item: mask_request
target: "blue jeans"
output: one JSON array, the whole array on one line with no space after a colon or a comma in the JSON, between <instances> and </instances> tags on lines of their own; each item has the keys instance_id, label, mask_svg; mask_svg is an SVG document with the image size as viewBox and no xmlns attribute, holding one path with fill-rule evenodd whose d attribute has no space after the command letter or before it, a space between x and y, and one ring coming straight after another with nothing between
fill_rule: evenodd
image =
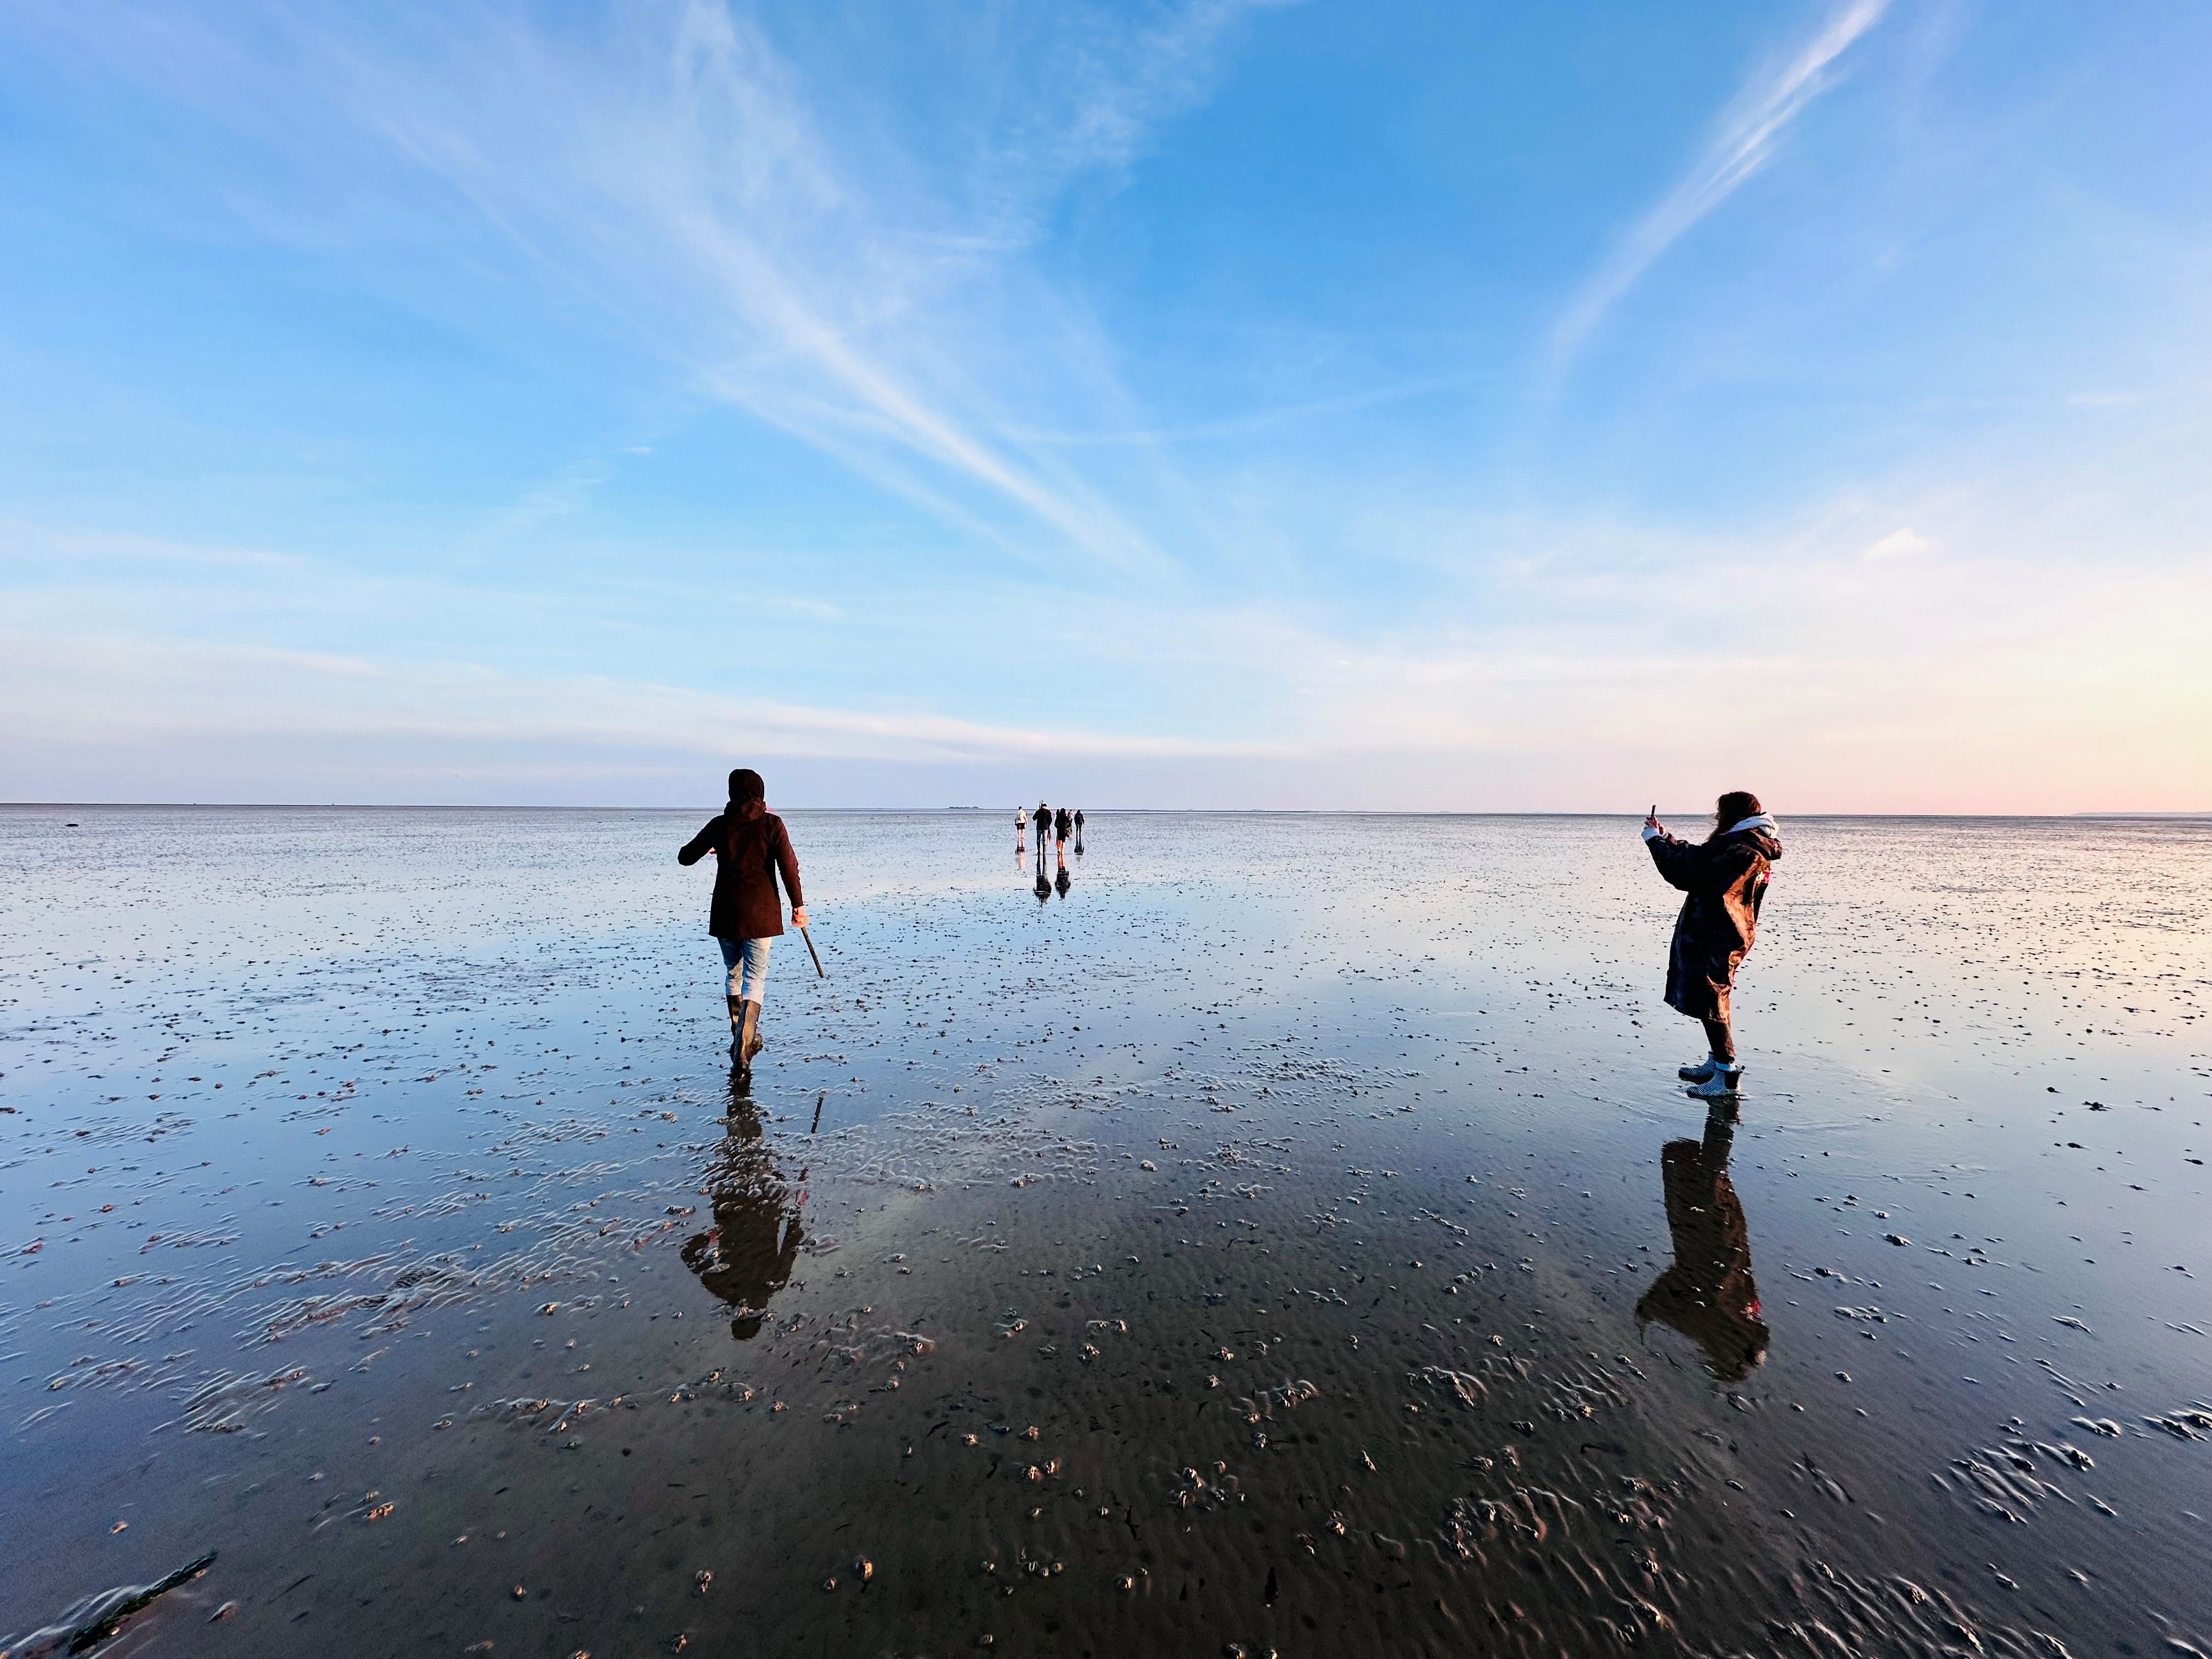
<instances>
[{"instance_id":1,"label":"blue jeans","mask_svg":"<svg viewBox=\"0 0 2212 1659\"><path fill-rule=\"evenodd\" d=\"M727 973L728 996L764 1002L765 984L773 938L764 937L738 940L717 937Z\"/></svg>"}]
</instances>

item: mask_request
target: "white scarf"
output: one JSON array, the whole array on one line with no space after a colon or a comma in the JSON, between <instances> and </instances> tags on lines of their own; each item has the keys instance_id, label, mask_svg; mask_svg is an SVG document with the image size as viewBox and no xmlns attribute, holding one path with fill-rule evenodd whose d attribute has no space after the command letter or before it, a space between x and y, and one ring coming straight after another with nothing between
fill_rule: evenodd
<instances>
[{"instance_id":1,"label":"white scarf","mask_svg":"<svg viewBox=\"0 0 2212 1659\"><path fill-rule=\"evenodd\" d=\"M1776 821L1770 814L1760 813L1744 819L1730 827L1725 833L1731 834L1753 828L1762 828L1771 830L1777 830Z\"/></svg>"}]
</instances>

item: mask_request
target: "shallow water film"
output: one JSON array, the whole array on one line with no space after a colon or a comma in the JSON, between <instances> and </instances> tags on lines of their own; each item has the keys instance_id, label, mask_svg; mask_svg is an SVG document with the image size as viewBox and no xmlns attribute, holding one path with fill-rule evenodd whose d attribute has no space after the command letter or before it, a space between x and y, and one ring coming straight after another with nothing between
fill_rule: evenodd
<instances>
[{"instance_id":1,"label":"shallow water film","mask_svg":"<svg viewBox=\"0 0 2212 1659\"><path fill-rule=\"evenodd\" d=\"M673 860L705 813L34 808L0 811L0 1335L5 1458L0 1650L27 1653L1025 1654L2212 1654L2210 823L2152 821L1784 820L1785 851L1737 997L1741 1100L1711 1115L1675 1078L1699 1033L1660 1003L1673 904L1626 820L1091 814L1080 850L1016 849L1010 813L790 814L826 978L794 933L778 942L752 1087L730 1087L720 957L704 933L708 872Z\"/></svg>"}]
</instances>

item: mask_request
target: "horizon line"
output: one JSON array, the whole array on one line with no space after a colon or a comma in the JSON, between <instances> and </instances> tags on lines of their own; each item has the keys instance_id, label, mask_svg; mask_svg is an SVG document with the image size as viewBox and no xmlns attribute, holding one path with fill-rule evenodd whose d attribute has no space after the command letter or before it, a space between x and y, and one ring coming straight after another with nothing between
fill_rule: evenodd
<instances>
[{"instance_id":1,"label":"horizon line","mask_svg":"<svg viewBox=\"0 0 2212 1659\"><path fill-rule=\"evenodd\" d=\"M654 805L581 803L549 804L426 802L100 800L0 801L0 811L45 810L122 810L616 812L653 813L717 811L720 805L705 804ZM1104 806L1082 809L1091 815L1194 815L1457 817L1572 817L1641 819L1644 815L1625 811L1546 808L1480 809L1370 807L1206 806ZM1777 815L1795 821L1840 818L1993 818L2059 821L2098 818L2166 819L2212 818L2212 809L2083 809L2069 811L1802 811ZM780 812L906 815L926 813L1006 813L1026 804L1008 805L969 804L896 806L808 805L775 809ZM1703 818L1711 809L1697 808L1662 811L1662 817Z\"/></svg>"}]
</instances>

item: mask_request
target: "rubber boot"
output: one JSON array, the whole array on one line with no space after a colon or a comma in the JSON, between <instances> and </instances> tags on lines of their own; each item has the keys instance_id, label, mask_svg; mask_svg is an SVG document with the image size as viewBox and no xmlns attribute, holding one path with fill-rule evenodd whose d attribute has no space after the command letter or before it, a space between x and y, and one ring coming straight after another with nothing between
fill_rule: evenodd
<instances>
[{"instance_id":1,"label":"rubber boot","mask_svg":"<svg viewBox=\"0 0 2212 1659\"><path fill-rule=\"evenodd\" d=\"M743 1003L737 996L732 995L726 998L731 1029L731 1040L729 1055L732 1065L741 1072L746 1070L747 1057L743 1049L742 1030L744 1008L750 1005Z\"/></svg>"},{"instance_id":2,"label":"rubber boot","mask_svg":"<svg viewBox=\"0 0 2212 1659\"><path fill-rule=\"evenodd\" d=\"M1734 1098L1738 1093L1745 1068L1741 1064L1725 1063L1717 1066L1704 1079L1691 1085L1685 1091L1691 1097L1711 1101Z\"/></svg>"},{"instance_id":3,"label":"rubber boot","mask_svg":"<svg viewBox=\"0 0 2212 1659\"><path fill-rule=\"evenodd\" d=\"M743 1001L738 1047L741 1054L740 1066L748 1072L752 1060L765 1046L758 1032L763 1007L761 1000L748 999Z\"/></svg>"}]
</instances>

